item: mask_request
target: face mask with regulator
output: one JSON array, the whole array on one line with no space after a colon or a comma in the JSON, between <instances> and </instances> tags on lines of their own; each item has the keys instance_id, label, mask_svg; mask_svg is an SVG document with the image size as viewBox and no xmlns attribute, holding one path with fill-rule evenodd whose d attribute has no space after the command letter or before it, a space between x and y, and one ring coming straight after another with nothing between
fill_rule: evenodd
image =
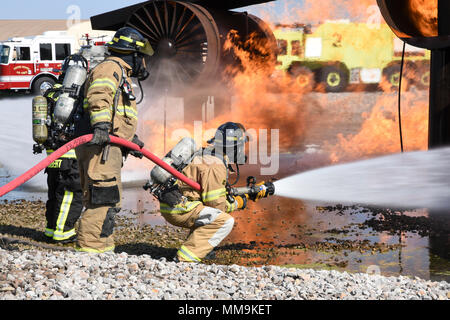
<instances>
[{"instance_id":1,"label":"face mask with regulator","mask_svg":"<svg viewBox=\"0 0 450 320\"><path fill-rule=\"evenodd\" d=\"M134 52L133 59L133 66L132 77L138 78L137 79L141 94L140 100L136 102L138 105L143 102L144 97L144 93L142 85L142 82L146 80L150 75L150 74L147 70L145 59L141 54L135 53ZM130 100L135 102L136 98L133 94L134 100ZM130 88L129 84L127 83L129 87ZM130 91L131 93L131 88ZM131 95L130 98L131 99Z\"/></svg>"}]
</instances>

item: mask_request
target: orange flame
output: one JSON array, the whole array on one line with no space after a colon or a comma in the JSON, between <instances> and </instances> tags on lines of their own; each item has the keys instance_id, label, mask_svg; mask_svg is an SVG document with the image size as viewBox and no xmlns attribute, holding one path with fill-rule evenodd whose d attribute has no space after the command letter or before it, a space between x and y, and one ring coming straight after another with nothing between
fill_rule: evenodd
<instances>
[{"instance_id":1,"label":"orange flame","mask_svg":"<svg viewBox=\"0 0 450 320\"><path fill-rule=\"evenodd\" d=\"M233 109L233 117L244 122L245 126L254 129L280 129L280 147L282 151L288 151L302 142L301 138L305 128L305 102L301 86L286 73L274 76L275 59L272 57L273 49L267 41L263 41L254 34L250 35L247 40L242 41L236 31L231 31L223 48L233 53L240 61L240 67L228 67L225 72L233 87L235 98ZM259 53L256 57L264 57L255 59L254 51ZM251 52L245 48L252 48Z\"/></svg>"},{"instance_id":2,"label":"orange flame","mask_svg":"<svg viewBox=\"0 0 450 320\"><path fill-rule=\"evenodd\" d=\"M362 125L360 132L354 135L349 135L345 137L341 134L338 135L339 142L335 145L326 147L330 150L330 159L334 162L358 159L372 157L385 154L400 152L398 113L396 99L392 99L397 95L384 95L378 100L370 113L363 113L362 115L365 120ZM402 95L403 103L402 112L401 116L402 120L402 133L405 147L405 151L426 150L428 146L428 103L422 98L420 93L409 92Z\"/></svg>"},{"instance_id":3,"label":"orange flame","mask_svg":"<svg viewBox=\"0 0 450 320\"><path fill-rule=\"evenodd\" d=\"M409 7L410 17L415 27L419 30L420 34L426 37L438 36L438 0L409 0L408 7Z\"/></svg>"}]
</instances>

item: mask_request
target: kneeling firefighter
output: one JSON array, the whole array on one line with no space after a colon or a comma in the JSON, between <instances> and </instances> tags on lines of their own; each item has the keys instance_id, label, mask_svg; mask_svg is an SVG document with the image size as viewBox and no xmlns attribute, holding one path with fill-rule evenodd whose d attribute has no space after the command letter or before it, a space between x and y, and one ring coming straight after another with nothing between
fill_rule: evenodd
<instances>
[{"instance_id":1,"label":"kneeling firefighter","mask_svg":"<svg viewBox=\"0 0 450 320\"><path fill-rule=\"evenodd\" d=\"M74 242L76 238L75 225L81 214L83 206L78 164L74 150L70 150L46 168L48 191L48 199L46 203L46 226L44 234L51 240L58 243ZM38 143L33 146L34 153L41 153L45 148L48 156L56 150L71 140L70 129L63 130L55 119L59 113L56 109L59 100L65 93L65 87L72 86L74 71L83 70L86 74L88 66L87 62L81 55L71 55L64 60L58 81L55 85L43 84L41 90L43 95L33 99L33 132L34 140ZM69 86L64 81L67 75L66 82L71 82ZM68 69L72 66L79 66L74 68Z\"/></svg>"},{"instance_id":2,"label":"kneeling firefighter","mask_svg":"<svg viewBox=\"0 0 450 320\"><path fill-rule=\"evenodd\" d=\"M231 164L236 164L237 168L246 161L245 150L245 144L248 140L243 125L236 123L228 122L219 127L214 138L207 142L212 145L204 149L196 150L195 142L190 138L184 138L162 159L189 178L199 183L202 189L200 192L175 178L159 167L155 167L151 173L151 179L145 188L151 189L151 193L157 197L160 202L160 211L165 220L173 225L190 229L190 233L186 241L177 252L176 261L191 262L199 262L206 257L207 259L214 256L214 250L231 231L234 225L234 218L229 214L236 210L246 209L248 199L256 201L273 193L265 187L257 187L258 191L251 194L245 193L252 189L247 188L242 192L234 192L239 189L232 189L228 181L229 171L234 171ZM239 177L234 181L235 185Z\"/></svg>"},{"instance_id":3,"label":"kneeling firefighter","mask_svg":"<svg viewBox=\"0 0 450 320\"><path fill-rule=\"evenodd\" d=\"M78 127L78 135L93 133L92 141L76 148L76 153L79 163L85 210L81 217L78 233L77 250L88 252L104 252L114 250L113 232L116 214L121 210L121 170L123 163L123 157L129 153L138 156L142 156L109 144L109 135L114 135L127 140L132 141L143 146L135 134L138 120L136 98L133 93L130 77L134 77L141 81L145 80L148 76L144 59L146 55L151 56L153 52L151 44L137 31L127 26L118 30L111 41L107 45L110 56L94 68L88 76L85 86L84 113Z\"/></svg>"}]
</instances>

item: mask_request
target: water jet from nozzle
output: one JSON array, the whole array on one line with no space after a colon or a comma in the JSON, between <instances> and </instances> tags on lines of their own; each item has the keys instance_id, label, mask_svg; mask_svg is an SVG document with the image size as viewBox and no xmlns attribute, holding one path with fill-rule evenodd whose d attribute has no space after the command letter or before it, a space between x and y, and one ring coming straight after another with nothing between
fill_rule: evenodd
<instances>
[{"instance_id":1,"label":"water jet from nozzle","mask_svg":"<svg viewBox=\"0 0 450 320\"><path fill-rule=\"evenodd\" d=\"M274 182L275 188L275 195L285 197L305 200L331 202L345 204L356 204L396 208L424 208L440 210L450 210L450 147L428 151L410 152L385 156L377 158L332 166L309 171L279 180Z\"/></svg>"}]
</instances>

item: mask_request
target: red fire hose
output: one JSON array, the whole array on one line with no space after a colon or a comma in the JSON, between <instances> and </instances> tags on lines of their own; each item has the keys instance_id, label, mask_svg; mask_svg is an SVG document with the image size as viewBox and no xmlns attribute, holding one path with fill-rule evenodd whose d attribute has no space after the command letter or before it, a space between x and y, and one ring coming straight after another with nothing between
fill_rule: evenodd
<instances>
[{"instance_id":1,"label":"red fire hose","mask_svg":"<svg viewBox=\"0 0 450 320\"><path fill-rule=\"evenodd\" d=\"M0 188L0 197L1 197L23 184L32 178L47 167L53 162L69 151L92 140L93 135L89 134L80 137L73 140L61 147L28 171L12 181ZM147 158L173 175L173 176L187 184L196 190L200 191L201 187L198 183L190 179L178 171L147 150L138 146L138 145L124 139L113 136L110 136L111 143L125 147L142 153Z\"/></svg>"}]
</instances>

